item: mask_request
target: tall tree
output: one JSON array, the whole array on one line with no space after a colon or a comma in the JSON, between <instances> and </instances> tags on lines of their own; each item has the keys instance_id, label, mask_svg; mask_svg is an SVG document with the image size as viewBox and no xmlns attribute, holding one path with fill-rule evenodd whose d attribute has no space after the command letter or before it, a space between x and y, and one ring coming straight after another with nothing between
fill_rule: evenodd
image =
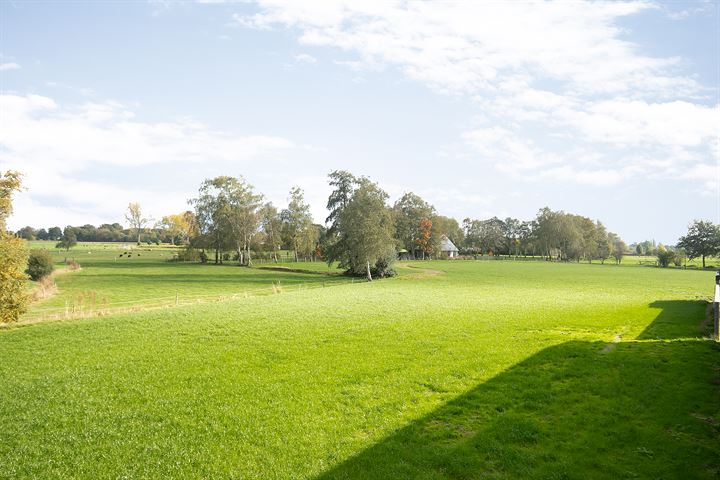
<instances>
[{"instance_id":1,"label":"tall tree","mask_svg":"<svg viewBox=\"0 0 720 480\"><path fill-rule=\"evenodd\" d=\"M291 189L288 207L282 211L281 216L283 223L283 236L286 242L294 251L295 261L298 261L298 255L304 245L313 223L309 205L305 203L303 190L296 186Z\"/></svg>"},{"instance_id":2,"label":"tall tree","mask_svg":"<svg viewBox=\"0 0 720 480\"><path fill-rule=\"evenodd\" d=\"M413 256L417 257L416 253L420 250L417 243L420 238L420 229L421 221L425 219L431 219L435 214L435 210L433 206L428 203L419 196L411 192L407 192L401 198L397 200L393 207L393 211L395 219L395 224L396 236L402 246L409 251L413 252Z\"/></svg>"},{"instance_id":3,"label":"tall tree","mask_svg":"<svg viewBox=\"0 0 720 480\"><path fill-rule=\"evenodd\" d=\"M355 190L362 181L367 180L363 177L359 178L349 172L342 170L338 171L336 170L328 174L329 184L333 189L328 199L327 205L327 209L330 213L326 219L326 223L328 226L324 239L324 251L325 259L330 265L337 261L340 268L347 268L350 259L344 258L348 251L348 247L345 243L347 239L339 231L339 221L341 213L348 205L353 195Z\"/></svg>"},{"instance_id":4,"label":"tall tree","mask_svg":"<svg viewBox=\"0 0 720 480\"><path fill-rule=\"evenodd\" d=\"M193 226L194 220L194 216L193 212L187 211L179 214L173 214L162 217L159 227L165 231L165 234L169 236L173 245L177 242L187 242L190 236Z\"/></svg>"},{"instance_id":5,"label":"tall tree","mask_svg":"<svg viewBox=\"0 0 720 480\"><path fill-rule=\"evenodd\" d=\"M60 227L56 226L54 227L50 227L48 230L48 240L58 240L62 235L62 231Z\"/></svg>"},{"instance_id":6,"label":"tall tree","mask_svg":"<svg viewBox=\"0 0 720 480\"><path fill-rule=\"evenodd\" d=\"M262 195L255 193L253 186L246 182L243 177L234 178L226 185L230 211L229 216L231 234L234 241L240 264L248 266L252 266L252 260L250 252L250 246L254 236L258 231L260 219L259 210L262 204Z\"/></svg>"},{"instance_id":7,"label":"tall tree","mask_svg":"<svg viewBox=\"0 0 720 480\"><path fill-rule=\"evenodd\" d=\"M705 268L706 264L706 257L717 255L720 251L720 226L716 225L709 221L695 220L689 225L687 234L679 239L677 246L685 250L688 258L691 259L700 257L702 260L702 267Z\"/></svg>"},{"instance_id":8,"label":"tall tree","mask_svg":"<svg viewBox=\"0 0 720 480\"><path fill-rule=\"evenodd\" d=\"M77 239L74 228L70 226L66 226L60 239L55 248L61 249L65 249L67 252L71 248L77 245Z\"/></svg>"},{"instance_id":9,"label":"tall tree","mask_svg":"<svg viewBox=\"0 0 720 480\"><path fill-rule=\"evenodd\" d=\"M357 186L359 179L349 172L342 170L336 170L328 174L329 184L333 189L328 199L327 207L329 214L325 221L325 223L330 225L329 230L333 230L336 225L340 212L348 205Z\"/></svg>"},{"instance_id":10,"label":"tall tree","mask_svg":"<svg viewBox=\"0 0 720 480\"><path fill-rule=\"evenodd\" d=\"M521 222L517 219L508 217L502 222L501 227L504 239L504 246L508 255L514 255L516 258L519 253L520 246Z\"/></svg>"},{"instance_id":11,"label":"tall tree","mask_svg":"<svg viewBox=\"0 0 720 480\"><path fill-rule=\"evenodd\" d=\"M616 234L609 232L608 235L609 240L612 247L611 255L615 260L617 264L620 264L624 255L627 250L627 246L623 240Z\"/></svg>"},{"instance_id":12,"label":"tall tree","mask_svg":"<svg viewBox=\"0 0 720 480\"><path fill-rule=\"evenodd\" d=\"M276 207L272 203L268 202L260 208L260 219L261 229L264 235L263 242L264 249L271 252L273 260L277 263L278 259L277 254L281 247L282 243L282 221Z\"/></svg>"},{"instance_id":13,"label":"tall tree","mask_svg":"<svg viewBox=\"0 0 720 480\"><path fill-rule=\"evenodd\" d=\"M596 235L595 239L596 243L595 252L595 256L601 261L602 265L606 259L609 258L612 250L612 246L609 241L608 234L603 224L599 221L597 221L596 226Z\"/></svg>"},{"instance_id":14,"label":"tall tree","mask_svg":"<svg viewBox=\"0 0 720 480\"><path fill-rule=\"evenodd\" d=\"M143 217L140 204L135 202L131 202L128 206L125 218L128 222L131 228L135 229L137 233L137 238L136 240L137 244L140 244L140 237L142 230L151 220Z\"/></svg>"},{"instance_id":15,"label":"tall tree","mask_svg":"<svg viewBox=\"0 0 720 480\"><path fill-rule=\"evenodd\" d=\"M231 202L229 196L229 191L234 178L226 176L221 176L206 180L201 184L197 197L188 202L195 207L195 215L197 222L197 235L191 239L191 244L203 248L209 248L214 250L216 264L222 263L222 251L233 248L235 244L232 237L231 218Z\"/></svg>"},{"instance_id":16,"label":"tall tree","mask_svg":"<svg viewBox=\"0 0 720 480\"><path fill-rule=\"evenodd\" d=\"M347 240L343 243L347 250L342 256L348 263L348 270L355 274L364 274L371 282L373 268L380 277L391 273L391 264L395 257L394 238L394 224L391 211L386 204L388 195L374 183L365 179L355 191L345 208L339 213L337 227L341 236Z\"/></svg>"},{"instance_id":17,"label":"tall tree","mask_svg":"<svg viewBox=\"0 0 720 480\"><path fill-rule=\"evenodd\" d=\"M433 245L431 240L432 234L432 221L426 218L422 218L420 222L418 230L418 237L415 242L418 248L422 253L422 257L424 261L426 255L431 255L434 250Z\"/></svg>"},{"instance_id":18,"label":"tall tree","mask_svg":"<svg viewBox=\"0 0 720 480\"><path fill-rule=\"evenodd\" d=\"M24 241L7 232L7 218L12 214L12 195L21 189L21 174L13 171L8 171L0 175L0 322L6 323L16 321L22 313L26 310L28 299L25 288L26 275L25 270L27 264L28 254Z\"/></svg>"}]
</instances>

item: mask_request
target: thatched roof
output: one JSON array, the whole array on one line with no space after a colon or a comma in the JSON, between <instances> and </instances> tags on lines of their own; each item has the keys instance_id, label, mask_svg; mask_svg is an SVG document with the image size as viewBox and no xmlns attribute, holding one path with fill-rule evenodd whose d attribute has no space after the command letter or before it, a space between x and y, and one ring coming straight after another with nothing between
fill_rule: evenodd
<instances>
[{"instance_id":1,"label":"thatched roof","mask_svg":"<svg viewBox=\"0 0 720 480\"><path fill-rule=\"evenodd\" d=\"M460 251L458 249L451 240L444 235L442 235L440 241L440 251L443 252L456 252Z\"/></svg>"}]
</instances>

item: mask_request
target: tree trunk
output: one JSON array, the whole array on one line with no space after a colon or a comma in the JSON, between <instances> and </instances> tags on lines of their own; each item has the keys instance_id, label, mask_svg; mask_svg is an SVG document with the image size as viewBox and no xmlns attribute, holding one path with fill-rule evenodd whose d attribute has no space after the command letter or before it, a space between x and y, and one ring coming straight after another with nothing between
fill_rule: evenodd
<instances>
[{"instance_id":1,"label":"tree trunk","mask_svg":"<svg viewBox=\"0 0 720 480\"><path fill-rule=\"evenodd\" d=\"M252 261L249 246L249 242L246 247L247 262L247 266L250 267L252 266Z\"/></svg>"},{"instance_id":2,"label":"tree trunk","mask_svg":"<svg viewBox=\"0 0 720 480\"><path fill-rule=\"evenodd\" d=\"M215 249L215 264L217 265L219 262L219 251L217 247Z\"/></svg>"},{"instance_id":3,"label":"tree trunk","mask_svg":"<svg viewBox=\"0 0 720 480\"><path fill-rule=\"evenodd\" d=\"M366 264L366 273L368 281L372 281L373 280L372 278L369 261L367 261Z\"/></svg>"},{"instance_id":4,"label":"tree trunk","mask_svg":"<svg viewBox=\"0 0 720 480\"><path fill-rule=\"evenodd\" d=\"M702 268L705 269L705 255L702 255Z\"/></svg>"}]
</instances>

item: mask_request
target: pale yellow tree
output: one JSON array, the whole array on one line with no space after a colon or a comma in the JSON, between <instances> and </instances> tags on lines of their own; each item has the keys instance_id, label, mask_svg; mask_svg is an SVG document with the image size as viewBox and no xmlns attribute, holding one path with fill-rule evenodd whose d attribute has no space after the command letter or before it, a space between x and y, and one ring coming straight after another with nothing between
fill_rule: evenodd
<instances>
[{"instance_id":1,"label":"pale yellow tree","mask_svg":"<svg viewBox=\"0 0 720 480\"><path fill-rule=\"evenodd\" d=\"M26 309L28 299L24 285L27 277L24 272L27 264L28 254L25 241L7 232L6 220L12 212L12 195L21 188L21 174L13 171L8 171L4 174L0 174L0 323L15 322Z\"/></svg>"},{"instance_id":2,"label":"pale yellow tree","mask_svg":"<svg viewBox=\"0 0 720 480\"><path fill-rule=\"evenodd\" d=\"M129 224L132 229L136 230L137 239L137 243L140 244L140 237L142 230L151 220L143 217L141 209L140 204L135 202L131 202L128 206L127 212L125 217Z\"/></svg>"}]
</instances>

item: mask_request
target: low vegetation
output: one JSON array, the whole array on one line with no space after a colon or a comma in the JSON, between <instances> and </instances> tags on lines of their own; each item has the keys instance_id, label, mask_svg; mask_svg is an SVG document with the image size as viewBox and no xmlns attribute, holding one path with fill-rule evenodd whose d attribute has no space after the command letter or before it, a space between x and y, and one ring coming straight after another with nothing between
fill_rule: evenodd
<instances>
[{"instance_id":1,"label":"low vegetation","mask_svg":"<svg viewBox=\"0 0 720 480\"><path fill-rule=\"evenodd\" d=\"M54 260L52 255L48 250L42 249L36 249L30 251L26 273L32 280L37 281L46 276L50 275L54 268Z\"/></svg>"}]
</instances>

